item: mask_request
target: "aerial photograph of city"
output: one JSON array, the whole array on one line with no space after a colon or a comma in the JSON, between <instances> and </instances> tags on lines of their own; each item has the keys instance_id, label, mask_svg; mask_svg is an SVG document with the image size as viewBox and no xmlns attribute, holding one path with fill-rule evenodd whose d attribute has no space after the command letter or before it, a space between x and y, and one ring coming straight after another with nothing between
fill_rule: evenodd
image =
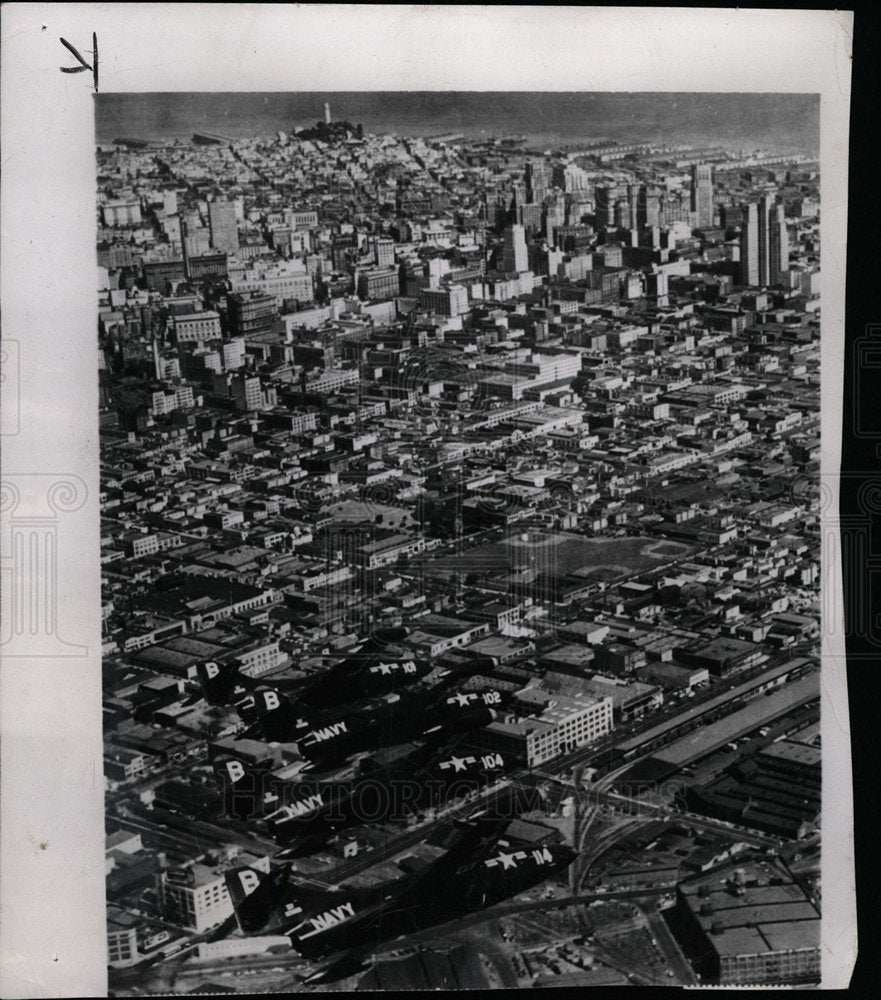
<instances>
[{"instance_id":1,"label":"aerial photograph of city","mask_svg":"<svg viewBox=\"0 0 881 1000\"><path fill-rule=\"evenodd\" d=\"M110 996L615 986L816 985L821 977L820 494L820 101L816 93L391 92L111 93L96 96L102 653L108 978Z\"/></svg>"}]
</instances>

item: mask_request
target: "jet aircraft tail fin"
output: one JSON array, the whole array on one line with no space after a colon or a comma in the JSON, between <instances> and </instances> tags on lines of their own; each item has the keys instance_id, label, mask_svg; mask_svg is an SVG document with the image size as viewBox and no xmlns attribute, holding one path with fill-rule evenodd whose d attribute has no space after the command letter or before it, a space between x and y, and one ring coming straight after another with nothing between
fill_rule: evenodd
<instances>
[{"instance_id":1,"label":"jet aircraft tail fin","mask_svg":"<svg viewBox=\"0 0 881 1000\"><path fill-rule=\"evenodd\" d=\"M273 872L265 873L250 867L235 868L226 872L225 879L240 930L246 934L254 934L263 930L271 923L279 901L285 895L283 890L288 878L290 866L286 865Z\"/></svg>"}]
</instances>

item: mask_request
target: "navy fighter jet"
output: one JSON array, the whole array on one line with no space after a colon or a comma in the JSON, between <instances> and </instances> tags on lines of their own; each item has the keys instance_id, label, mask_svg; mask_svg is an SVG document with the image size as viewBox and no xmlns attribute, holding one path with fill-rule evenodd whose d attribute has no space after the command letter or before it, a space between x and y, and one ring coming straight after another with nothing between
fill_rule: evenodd
<instances>
[{"instance_id":1,"label":"navy fighter jet","mask_svg":"<svg viewBox=\"0 0 881 1000\"><path fill-rule=\"evenodd\" d=\"M310 711L271 689L259 689L254 695L257 721L253 728L269 741L295 743L300 754L318 769L359 751L400 744L420 737L433 741L485 726L496 718L495 706L502 704L502 693L497 691L438 696L427 692L404 692L395 699L372 704L360 709L348 710L344 707L305 719Z\"/></svg>"},{"instance_id":2,"label":"navy fighter jet","mask_svg":"<svg viewBox=\"0 0 881 1000\"><path fill-rule=\"evenodd\" d=\"M401 642L408 634L405 628L376 629L354 652L348 653L324 673L314 678L294 679L273 679L272 689L294 696L298 706L306 706L312 711L339 707L356 701L382 696L409 685L427 675L432 669L431 664L405 655L385 656L384 651L389 645ZM248 722L251 703L248 695L264 683L241 673L236 664L210 661L196 665L201 692L210 705L237 704Z\"/></svg>"},{"instance_id":3,"label":"navy fighter jet","mask_svg":"<svg viewBox=\"0 0 881 1000\"><path fill-rule=\"evenodd\" d=\"M460 739L449 745L422 747L387 765L370 768L351 781L343 782L280 779L264 768L255 768L233 758L219 758L214 763L215 776L227 815L242 819L262 819L271 835L291 854L306 853L324 844L333 832L369 821L401 820L432 808L438 808L485 787L515 765L515 759L499 752L466 748Z\"/></svg>"},{"instance_id":4,"label":"navy fighter jet","mask_svg":"<svg viewBox=\"0 0 881 1000\"><path fill-rule=\"evenodd\" d=\"M291 881L289 865L267 875L248 867L228 870L226 880L240 930L246 934L277 933L289 936L293 948L309 959L319 959L344 950L342 958L305 980L307 984L336 981L361 967L366 948L424 929L506 899L566 869L577 855L570 847L553 844L532 849L518 848L501 838L511 817L531 806L521 798L505 816L484 817L459 826L453 842L442 856L413 875L369 888L326 891L307 890Z\"/></svg>"}]
</instances>

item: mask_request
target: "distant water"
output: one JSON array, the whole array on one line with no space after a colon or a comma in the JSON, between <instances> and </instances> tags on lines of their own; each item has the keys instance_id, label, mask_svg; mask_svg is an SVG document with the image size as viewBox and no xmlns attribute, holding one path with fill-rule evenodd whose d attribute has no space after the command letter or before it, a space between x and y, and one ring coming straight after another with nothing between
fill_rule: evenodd
<instances>
[{"instance_id":1,"label":"distant water","mask_svg":"<svg viewBox=\"0 0 881 1000\"><path fill-rule=\"evenodd\" d=\"M259 137L309 126L324 117L324 102L330 102L332 119L361 123L367 132L418 136L457 132L472 138L491 135L524 134L533 145L568 144L604 138L621 142L654 141L699 145L720 145L732 150L764 149L814 155L819 153L819 96L814 94L660 93L412 92L363 92L297 93L145 93L100 94L95 97L97 142L110 142L117 138L165 139L188 138L195 132L212 132L233 138Z\"/></svg>"}]
</instances>

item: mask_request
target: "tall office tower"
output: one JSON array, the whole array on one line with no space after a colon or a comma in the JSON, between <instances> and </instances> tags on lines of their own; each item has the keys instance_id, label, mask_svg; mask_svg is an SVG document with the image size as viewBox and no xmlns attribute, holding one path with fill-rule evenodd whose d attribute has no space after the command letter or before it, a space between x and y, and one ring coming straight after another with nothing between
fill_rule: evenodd
<instances>
[{"instance_id":1,"label":"tall office tower","mask_svg":"<svg viewBox=\"0 0 881 1000\"><path fill-rule=\"evenodd\" d=\"M671 228L675 222L682 222L691 223L691 214L688 198L682 196L682 192L671 191L659 199L659 225L663 228Z\"/></svg>"},{"instance_id":2,"label":"tall office tower","mask_svg":"<svg viewBox=\"0 0 881 1000\"><path fill-rule=\"evenodd\" d=\"M239 248L239 242L235 211L235 206L232 202L215 200L209 203L209 224L211 245L218 250L229 253L236 253Z\"/></svg>"},{"instance_id":3,"label":"tall office tower","mask_svg":"<svg viewBox=\"0 0 881 1000\"><path fill-rule=\"evenodd\" d=\"M516 218L516 222L523 226L527 236L530 237L541 231L543 214L542 205L529 203L518 207Z\"/></svg>"},{"instance_id":4,"label":"tall office tower","mask_svg":"<svg viewBox=\"0 0 881 1000\"><path fill-rule=\"evenodd\" d=\"M694 164L692 168L691 195L691 209L695 214L695 223L698 228L713 226L714 217L712 166L709 164Z\"/></svg>"},{"instance_id":5,"label":"tall office tower","mask_svg":"<svg viewBox=\"0 0 881 1000\"><path fill-rule=\"evenodd\" d=\"M530 203L526 182L518 181L512 185L513 193L513 200L511 206L512 210L516 213L517 209L526 204Z\"/></svg>"},{"instance_id":6,"label":"tall office tower","mask_svg":"<svg viewBox=\"0 0 881 1000\"><path fill-rule=\"evenodd\" d=\"M783 204L777 204L772 207L768 226L769 230L768 235L769 254L768 285L778 285L782 279L782 273L789 269L789 252L788 233L785 220L785 212Z\"/></svg>"},{"instance_id":7,"label":"tall office tower","mask_svg":"<svg viewBox=\"0 0 881 1000\"><path fill-rule=\"evenodd\" d=\"M720 205L720 226L726 230L740 226L742 221L742 206L734 204Z\"/></svg>"},{"instance_id":8,"label":"tall office tower","mask_svg":"<svg viewBox=\"0 0 881 1000\"><path fill-rule=\"evenodd\" d=\"M506 272L514 272L521 273L528 270L528 255L524 227L516 224L505 228L502 258L502 270Z\"/></svg>"},{"instance_id":9,"label":"tall office tower","mask_svg":"<svg viewBox=\"0 0 881 1000\"><path fill-rule=\"evenodd\" d=\"M759 260L759 210L756 204L742 205L742 214L740 244L740 284L748 286L756 286L760 283Z\"/></svg>"},{"instance_id":10,"label":"tall office tower","mask_svg":"<svg viewBox=\"0 0 881 1000\"><path fill-rule=\"evenodd\" d=\"M654 228L660 225L660 197L657 190L644 185L640 188L637 215L638 227Z\"/></svg>"},{"instance_id":11,"label":"tall office tower","mask_svg":"<svg viewBox=\"0 0 881 1000\"><path fill-rule=\"evenodd\" d=\"M546 241L552 248L555 244L555 231L556 227L564 225L566 217L566 210L565 197L559 193L553 193L546 199L545 212L545 224L544 233Z\"/></svg>"},{"instance_id":12,"label":"tall office tower","mask_svg":"<svg viewBox=\"0 0 881 1000\"><path fill-rule=\"evenodd\" d=\"M525 169L525 176L529 198L531 202L541 204L550 185L551 175L550 171L543 161L527 161Z\"/></svg>"},{"instance_id":13,"label":"tall office tower","mask_svg":"<svg viewBox=\"0 0 881 1000\"><path fill-rule=\"evenodd\" d=\"M393 266L395 259L395 243L392 239L381 237L376 237L374 241L374 258L377 266Z\"/></svg>"},{"instance_id":14,"label":"tall office tower","mask_svg":"<svg viewBox=\"0 0 881 1000\"><path fill-rule=\"evenodd\" d=\"M638 228L638 216L640 185L631 183L628 187L628 221L625 228L633 230Z\"/></svg>"},{"instance_id":15,"label":"tall office tower","mask_svg":"<svg viewBox=\"0 0 881 1000\"><path fill-rule=\"evenodd\" d=\"M164 374L160 348L160 339L154 334L152 341L152 353L154 368L154 375L157 380L162 380Z\"/></svg>"},{"instance_id":16,"label":"tall office tower","mask_svg":"<svg viewBox=\"0 0 881 1000\"><path fill-rule=\"evenodd\" d=\"M564 177L564 185L566 191L589 191L591 186L590 183L590 176L588 172L574 164L570 164L565 168Z\"/></svg>"},{"instance_id":17,"label":"tall office tower","mask_svg":"<svg viewBox=\"0 0 881 1000\"><path fill-rule=\"evenodd\" d=\"M617 187L604 185L595 187L595 214L597 226L602 228L614 226L615 222L614 212L615 208L615 202L619 192Z\"/></svg>"},{"instance_id":18,"label":"tall office tower","mask_svg":"<svg viewBox=\"0 0 881 1000\"><path fill-rule=\"evenodd\" d=\"M573 163L555 165L551 172L551 179L553 184L568 193L576 191L588 191L590 187L590 176L587 171Z\"/></svg>"},{"instance_id":19,"label":"tall office tower","mask_svg":"<svg viewBox=\"0 0 881 1000\"><path fill-rule=\"evenodd\" d=\"M484 203L484 216L487 226L497 230L502 227L507 213L506 204L507 200L504 193L493 189L490 189L485 192Z\"/></svg>"},{"instance_id":20,"label":"tall office tower","mask_svg":"<svg viewBox=\"0 0 881 1000\"><path fill-rule=\"evenodd\" d=\"M325 123L329 125L331 122L331 115L330 106L329 102L324 104L324 109Z\"/></svg>"},{"instance_id":21,"label":"tall office tower","mask_svg":"<svg viewBox=\"0 0 881 1000\"><path fill-rule=\"evenodd\" d=\"M774 207L775 200L773 195L766 193L760 197L757 205L758 231L758 252L759 284L765 286L769 284L770 267L769 226L770 220Z\"/></svg>"},{"instance_id":22,"label":"tall office tower","mask_svg":"<svg viewBox=\"0 0 881 1000\"><path fill-rule=\"evenodd\" d=\"M668 276L665 272L660 271L656 272L651 272L646 275L647 295L656 299L657 305L665 307L668 303Z\"/></svg>"},{"instance_id":23,"label":"tall office tower","mask_svg":"<svg viewBox=\"0 0 881 1000\"><path fill-rule=\"evenodd\" d=\"M566 218L564 224L571 225L581 224L584 215L593 215L594 205L592 198L585 192L576 192L571 194L566 195Z\"/></svg>"},{"instance_id":24,"label":"tall office tower","mask_svg":"<svg viewBox=\"0 0 881 1000\"><path fill-rule=\"evenodd\" d=\"M186 218L183 214L178 214L178 220L185 278L189 278L189 268L188 259L189 255L186 240L188 233L188 222Z\"/></svg>"},{"instance_id":25,"label":"tall office tower","mask_svg":"<svg viewBox=\"0 0 881 1000\"><path fill-rule=\"evenodd\" d=\"M211 244L209 230L194 224L192 215L185 216L179 215L180 237L185 276L190 279L190 259L210 252Z\"/></svg>"}]
</instances>

